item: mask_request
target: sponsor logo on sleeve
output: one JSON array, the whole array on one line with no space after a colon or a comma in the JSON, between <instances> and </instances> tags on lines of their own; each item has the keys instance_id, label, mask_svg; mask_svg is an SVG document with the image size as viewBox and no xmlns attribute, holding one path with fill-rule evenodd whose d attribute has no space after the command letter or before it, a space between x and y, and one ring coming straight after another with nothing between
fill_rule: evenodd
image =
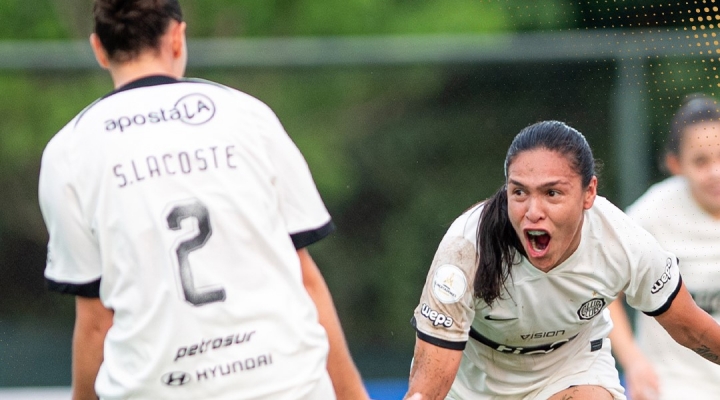
<instances>
[{"instance_id":1,"label":"sponsor logo on sleeve","mask_svg":"<svg viewBox=\"0 0 720 400\"><path fill-rule=\"evenodd\" d=\"M450 317L436 311L430 308L427 304L423 303L421 307L421 314L432 322L434 326L441 326L447 328L451 328L454 322Z\"/></svg>"},{"instance_id":2,"label":"sponsor logo on sleeve","mask_svg":"<svg viewBox=\"0 0 720 400\"><path fill-rule=\"evenodd\" d=\"M665 285L671 278L671 273L672 259L667 257L666 263L666 267L664 272L659 279L655 281L651 289L651 293L654 294L658 293Z\"/></svg>"},{"instance_id":3,"label":"sponsor logo on sleeve","mask_svg":"<svg viewBox=\"0 0 720 400\"><path fill-rule=\"evenodd\" d=\"M447 304L455 303L459 301L465 293L467 289L467 281L463 272L457 266L447 264L439 266L434 275L432 285L432 292L435 298L442 303Z\"/></svg>"},{"instance_id":4,"label":"sponsor logo on sleeve","mask_svg":"<svg viewBox=\"0 0 720 400\"><path fill-rule=\"evenodd\" d=\"M605 299L603 298L594 298L582 304L579 310L578 308L577 314L581 320L590 320L602 311L606 304Z\"/></svg>"}]
</instances>

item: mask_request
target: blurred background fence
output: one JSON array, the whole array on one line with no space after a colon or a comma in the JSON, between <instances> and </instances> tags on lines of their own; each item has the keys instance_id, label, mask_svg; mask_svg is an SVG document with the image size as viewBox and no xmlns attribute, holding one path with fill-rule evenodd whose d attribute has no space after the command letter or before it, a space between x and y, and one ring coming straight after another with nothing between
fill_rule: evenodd
<instances>
[{"instance_id":1,"label":"blurred background fence","mask_svg":"<svg viewBox=\"0 0 720 400\"><path fill-rule=\"evenodd\" d=\"M512 137L527 124L546 119L564 120L584 133L604 167L599 193L624 207L662 176L655 163L671 116L687 93L702 92L713 95L719 90L717 22L720 16L714 1L642 1L458 0L420 4L404 1L182 1L189 25L189 75L214 80L250 93L271 106L305 155L339 231L310 248L330 286L355 359L366 379L406 378L415 337L409 322L435 249L447 226L467 207L493 193L503 182L502 162ZM0 252L0 387L67 386L70 378L70 341L74 312L72 299L46 292L43 281L46 235L37 204L37 177L41 152L48 140L82 108L111 89L109 76L97 68L84 38L89 31L89 0L37 0L30 4L19 0L4 0L0 5Z\"/></svg>"}]
</instances>

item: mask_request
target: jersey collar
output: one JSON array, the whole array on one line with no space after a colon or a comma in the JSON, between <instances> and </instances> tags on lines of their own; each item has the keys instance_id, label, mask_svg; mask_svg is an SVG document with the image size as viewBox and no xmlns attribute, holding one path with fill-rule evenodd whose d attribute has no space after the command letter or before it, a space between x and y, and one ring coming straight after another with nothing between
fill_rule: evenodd
<instances>
[{"instance_id":1,"label":"jersey collar","mask_svg":"<svg viewBox=\"0 0 720 400\"><path fill-rule=\"evenodd\" d=\"M147 76L130 82L116 89L103 97L106 98L117 93L125 91L142 87L147 87L181 82L180 80L164 75L154 75L150 76Z\"/></svg>"}]
</instances>

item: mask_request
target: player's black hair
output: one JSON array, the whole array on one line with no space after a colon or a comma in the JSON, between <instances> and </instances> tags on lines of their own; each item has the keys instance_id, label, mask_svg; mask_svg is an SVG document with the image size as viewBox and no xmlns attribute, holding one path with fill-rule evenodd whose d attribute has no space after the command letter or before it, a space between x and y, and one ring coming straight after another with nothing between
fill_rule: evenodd
<instances>
[{"instance_id":1,"label":"player's black hair","mask_svg":"<svg viewBox=\"0 0 720 400\"><path fill-rule=\"evenodd\" d=\"M580 175L583 187L587 188L596 172L596 166L591 149L584 136L577 130L560 121L544 121L526 127L516 135L507 152L504 165L506 182L492 197L485 201L477 231L478 255L478 266L473 283L474 295L490 305L499 297L507 279L511 276L511 268L517 261L517 254L526 255L521 242L510 222L508 212L507 181L507 170L518 155L523 152L538 149L544 149L557 152L570 159L572 169Z\"/></svg>"},{"instance_id":2,"label":"player's black hair","mask_svg":"<svg viewBox=\"0 0 720 400\"><path fill-rule=\"evenodd\" d=\"M715 121L720 123L720 108L716 99L702 94L697 93L686 96L684 102L673 117L668 137L665 143L665 153L678 156L686 128L699 123Z\"/></svg>"},{"instance_id":3,"label":"player's black hair","mask_svg":"<svg viewBox=\"0 0 720 400\"><path fill-rule=\"evenodd\" d=\"M181 8L177 0L95 0L93 9L94 23L94 29L110 59L119 62L125 62L133 59L146 49L156 49L159 44L159 38L166 32L171 20L182 21L183 17Z\"/></svg>"}]
</instances>

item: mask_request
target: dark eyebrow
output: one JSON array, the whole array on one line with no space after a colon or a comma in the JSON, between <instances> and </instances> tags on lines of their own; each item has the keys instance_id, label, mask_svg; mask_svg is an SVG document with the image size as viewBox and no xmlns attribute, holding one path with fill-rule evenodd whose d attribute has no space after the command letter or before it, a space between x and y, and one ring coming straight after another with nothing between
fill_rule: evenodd
<instances>
[{"instance_id":1,"label":"dark eyebrow","mask_svg":"<svg viewBox=\"0 0 720 400\"><path fill-rule=\"evenodd\" d=\"M538 187L541 189L550 188L550 187L562 185L567 185L569 184L561 180L557 180L555 181L551 181L543 184ZM515 185L515 186L526 187L526 185L522 184L522 183L512 179L509 179L508 183Z\"/></svg>"}]
</instances>

